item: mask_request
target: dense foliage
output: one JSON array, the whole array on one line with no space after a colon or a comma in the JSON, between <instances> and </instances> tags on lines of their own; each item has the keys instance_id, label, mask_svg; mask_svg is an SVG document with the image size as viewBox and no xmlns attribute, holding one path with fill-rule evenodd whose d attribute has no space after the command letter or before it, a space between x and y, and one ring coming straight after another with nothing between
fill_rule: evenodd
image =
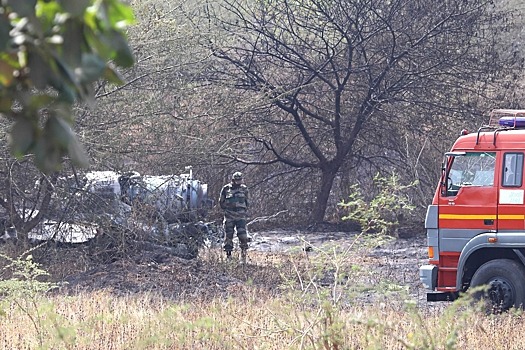
<instances>
[{"instance_id":1,"label":"dense foliage","mask_svg":"<svg viewBox=\"0 0 525 350\"><path fill-rule=\"evenodd\" d=\"M113 65L129 68L134 61L123 31L125 27L133 22L132 9L117 0L52 1L36 0L5 0L0 5L0 113L12 121L11 140L12 152L17 157L34 154L36 163L45 173L57 170L61 165L63 156L68 155L74 163L86 166L88 159L71 127L74 123L73 105L77 102L91 102L94 96L93 83L102 78L116 84L123 83Z\"/></svg>"},{"instance_id":2,"label":"dense foliage","mask_svg":"<svg viewBox=\"0 0 525 350\"><path fill-rule=\"evenodd\" d=\"M418 183L410 192L410 205L416 206L409 219L419 220L435 189L441 157L463 127L474 131L485 119L491 108L521 108L523 52L517 42L524 36L520 4L487 1L475 2L448 0L437 4L420 1L321 0L292 2L256 1L181 1L131 0L128 7L117 1L4 1L2 22L1 101L0 139L7 141L7 132L11 132L16 159L12 158L2 142L2 188L12 190L0 193L1 214L20 226L28 219L12 220L17 207L34 208L46 213L45 201L56 188L56 177L42 176L27 163L34 158L43 170L55 170L65 154L78 164L85 164L89 158L92 170L138 171L143 174L180 174L190 164L196 177L207 184L213 199L234 171L243 171L253 199L251 218L269 217L252 226L339 220L345 215L336 206L352 193L352 184L361 187L364 202L371 202L380 193L373 176L399 173L399 184ZM66 161L60 175L76 176L77 168ZM212 211L209 219L220 219L219 211ZM131 9L136 13L136 24L126 28L133 20ZM76 104L81 99L95 102L89 105ZM6 15L16 9L25 16ZM81 151L75 138L84 146L87 156Z\"/></svg>"}]
</instances>

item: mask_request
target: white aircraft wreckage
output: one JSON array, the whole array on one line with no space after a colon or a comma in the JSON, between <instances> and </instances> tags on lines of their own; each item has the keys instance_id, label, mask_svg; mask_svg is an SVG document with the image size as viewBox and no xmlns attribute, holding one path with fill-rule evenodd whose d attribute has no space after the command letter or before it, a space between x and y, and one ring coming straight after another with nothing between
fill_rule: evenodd
<instances>
[{"instance_id":1,"label":"white aircraft wreckage","mask_svg":"<svg viewBox=\"0 0 525 350\"><path fill-rule=\"evenodd\" d=\"M178 175L142 175L136 172L121 173L112 171L88 171L79 182L72 177L63 180L64 194L60 197L58 191L49 217L28 234L28 238L33 241L52 241L68 243L80 243L87 242L107 233L108 230L115 232L132 232L132 236L141 241L176 248L179 256L186 256L190 258L196 256L199 247L207 241L217 241L217 229L214 224L205 222L208 210L213 207L214 201L208 198L207 184L193 178L191 167L187 167L190 172Z\"/></svg>"}]
</instances>

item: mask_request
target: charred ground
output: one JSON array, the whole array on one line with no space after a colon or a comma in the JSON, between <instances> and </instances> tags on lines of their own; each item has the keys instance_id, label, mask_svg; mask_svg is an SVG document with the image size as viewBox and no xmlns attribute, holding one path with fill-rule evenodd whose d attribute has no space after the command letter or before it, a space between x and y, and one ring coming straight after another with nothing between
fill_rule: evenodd
<instances>
[{"instance_id":1,"label":"charred ground","mask_svg":"<svg viewBox=\"0 0 525 350\"><path fill-rule=\"evenodd\" d=\"M219 245L213 242L200 250L198 258L190 259L182 258L157 245L139 245L120 241L121 247L114 242L112 246L95 242L73 245L46 243L31 251L34 260L50 273L50 279L62 285L56 292L68 294L83 291L108 290L117 295L151 292L173 300L192 298L210 298L231 296L233 291L248 288L257 288L269 293L279 293L284 279L297 277L301 268L312 263L314 256L335 253L357 244L358 233L339 230L346 227L329 225L315 227L260 231L253 233L247 264L242 266L235 257L230 261L225 260ZM418 269L426 257L426 240L419 226L400 229L400 237L384 240L370 241L368 245L362 246L352 253L352 263L368 273L358 275L364 287L360 296L363 300L373 302L378 299L365 286L387 283L403 290L418 303L424 303L424 292L419 282ZM325 287L333 283L332 268L327 264L324 271L315 277L315 283ZM11 255L24 250L19 247L4 245L3 250ZM3 278L9 277L10 271L4 269Z\"/></svg>"}]
</instances>

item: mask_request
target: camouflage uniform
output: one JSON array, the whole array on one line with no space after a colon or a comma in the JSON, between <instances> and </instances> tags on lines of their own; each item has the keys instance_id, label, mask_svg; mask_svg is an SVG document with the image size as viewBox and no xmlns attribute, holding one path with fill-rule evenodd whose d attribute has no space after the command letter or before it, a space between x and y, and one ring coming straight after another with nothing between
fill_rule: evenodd
<instances>
[{"instance_id":1,"label":"camouflage uniform","mask_svg":"<svg viewBox=\"0 0 525 350\"><path fill-rule=\"evenodd\" d=\"M248 190L246 185L240 183L242 180L242 174L237 172L232 175L232 182L225 185L222 189L220 195L219 203L224 212L224 221L223 221L225 233L224 242L224 249L226 252L227 256L231 256L231 252L234 246L233 241L234 229L236 228L241 250L242 257L245 257L248 246L248 238L246 228L246 224L248 205Z\"/></svg>"}]
</instances>

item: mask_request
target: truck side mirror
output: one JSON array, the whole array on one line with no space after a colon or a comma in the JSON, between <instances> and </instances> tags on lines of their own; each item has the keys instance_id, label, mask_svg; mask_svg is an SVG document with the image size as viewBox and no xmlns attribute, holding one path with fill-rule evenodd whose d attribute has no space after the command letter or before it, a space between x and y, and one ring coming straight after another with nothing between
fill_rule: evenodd
<instances>
[{"instance_id":1,"label":"truck side mirror","mask_svg":"<svg viewBox=\"0 0 525 350\"><path fill-rule=\"evenodd\" d=\"M440 185L440 191L442 196L447 196L448 182L447 184L448 180L446 174L446 164L443 160L441 168L442 171Z\"/></svg>"}]
</instances>

